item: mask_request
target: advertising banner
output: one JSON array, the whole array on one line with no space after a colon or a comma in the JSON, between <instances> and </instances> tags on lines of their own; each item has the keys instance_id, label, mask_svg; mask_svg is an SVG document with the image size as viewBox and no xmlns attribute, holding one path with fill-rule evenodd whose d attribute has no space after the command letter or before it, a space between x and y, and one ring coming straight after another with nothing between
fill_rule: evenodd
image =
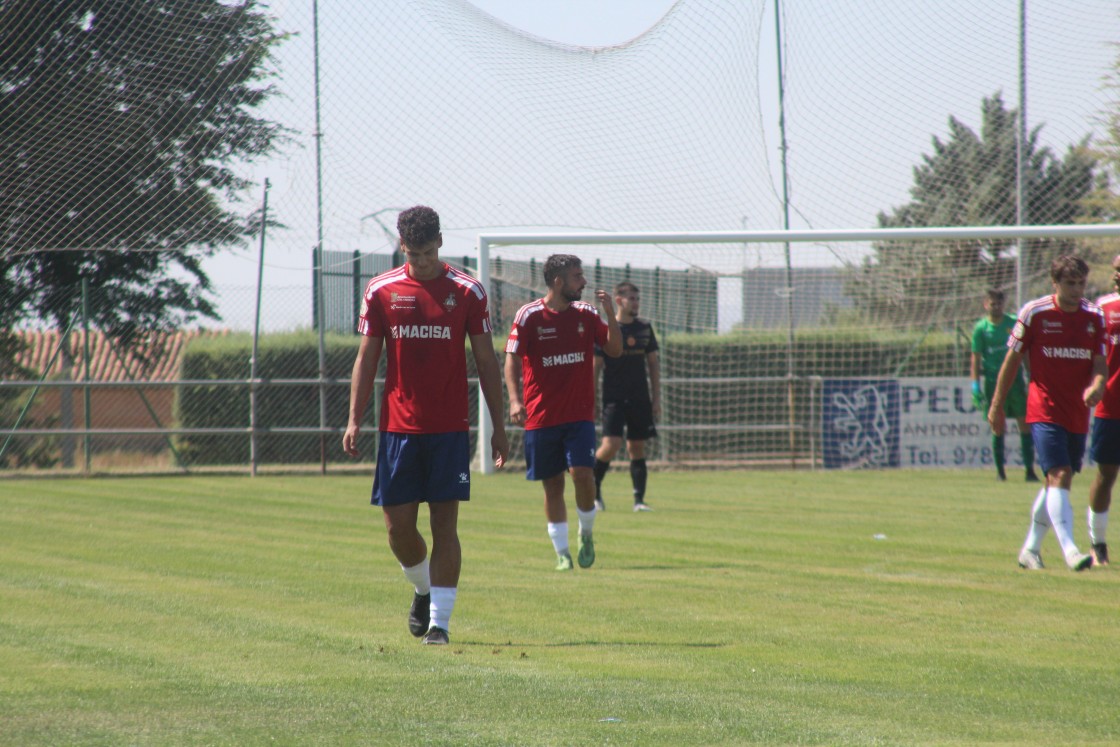
<instances>
[{"instance_id":1,"label":"advertising banner","mask_svg":"<svg viewBox=\"0 0 1120 747\"><path fill-rule=\"evenodd\" d=\"M967 377L935 377L887 379L826 379L822 388L822 441L825 468L842 469L899 467L918 468L982 468L994 465L991 434L984 413L977 412L971 400L971 383ZM1005 443L1006 464L1009 469L1022 467L1017 422L1009 418Z\"/></svg>"}]
</instances>

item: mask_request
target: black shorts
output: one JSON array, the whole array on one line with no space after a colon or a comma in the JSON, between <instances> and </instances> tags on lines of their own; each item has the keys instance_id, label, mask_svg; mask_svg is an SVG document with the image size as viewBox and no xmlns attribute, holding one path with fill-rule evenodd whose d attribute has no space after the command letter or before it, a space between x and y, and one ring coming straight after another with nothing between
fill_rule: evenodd
<instances>
[{"instance_id":1,"label":"black shorts","mask_svg":"<svg viewBox=\"0 0 1120 747\"><path fill-rule=\"evenodd\" d=\"M629 440L643 441L657 436L652 410L652 404L647 400L624 400L604 403L602 411L603 425L603 436L623 437L625 428L625 438Z\"/></svg>"}]
</instances>

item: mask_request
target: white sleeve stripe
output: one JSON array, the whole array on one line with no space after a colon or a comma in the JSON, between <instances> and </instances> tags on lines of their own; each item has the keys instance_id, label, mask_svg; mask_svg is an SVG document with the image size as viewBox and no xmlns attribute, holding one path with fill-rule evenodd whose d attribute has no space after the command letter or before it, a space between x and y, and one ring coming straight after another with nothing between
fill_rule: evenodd
<instances>
[{"instance_id":1,"label":"white sleeve stripe","mask_svg":"<svg viewBox=\"0 0 1120 747\"><path fill-rule=\"evenodd\" d=\"M526 319L534 313L540 311L542 302L540 301L535 301L521 307L515 317L514 324L517 326L524 326Z\"/></svg>"},{"instance_id":2,"label":"white sleeve stripe","mask_svg":"<svg viewBox=\"0 0 1120 747\"><path fill-rule=\"evenodd\" d=\"M368 298L378 290L386 285L400 280L405 269L404 266L375 277L368 282L364 297Z\"/></svg>"},{"instance_id":3,"label":"white sleeve stripe","mask_svg":"<svg viewBox=\"0 0 1120 747\"><path fill-rule=\"evenodd\" d=\"M469 290L475 294L477 298L482 299L486 297L485 291L481 283L473 277L449 265L448 266L448 278L457 284Z\"/></svg>"}]
</instances>

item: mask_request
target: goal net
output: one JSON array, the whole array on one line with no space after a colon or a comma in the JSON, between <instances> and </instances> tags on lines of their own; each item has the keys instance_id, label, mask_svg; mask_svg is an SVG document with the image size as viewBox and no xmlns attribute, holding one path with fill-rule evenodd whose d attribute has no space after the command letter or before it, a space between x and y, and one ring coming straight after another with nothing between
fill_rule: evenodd
<instances>
[{"instance_id":1,"label":"goal net","mask_svg":"<svg viewBox=\"0 0 1120 747\"><path fill-rule=\"evenodd\" d=\"M647 451L649 461L680 467L774 466L845 467L979 467L993 463L987 426L971 402L969 377L972 329L984 312L982 302L989 288L1006 292L1008 313L1016 314L1016 287L1029 299L1050 292L1049 264L1060 253L1076 253L1090 259L1119 245L1120 225L1061 226L655 234L484 234L479 237L479 266L491 289L492 315L498 333L507 333L519 306L545 292L540 269L546 255L558 252L580 255L589 284L584 296L627 279L640 288L642 317L651 320L660 343L662 421ZM1110 274L1091 275L1087 293L1092 297L1112 290Z\"/></svg>"}]
</instances>

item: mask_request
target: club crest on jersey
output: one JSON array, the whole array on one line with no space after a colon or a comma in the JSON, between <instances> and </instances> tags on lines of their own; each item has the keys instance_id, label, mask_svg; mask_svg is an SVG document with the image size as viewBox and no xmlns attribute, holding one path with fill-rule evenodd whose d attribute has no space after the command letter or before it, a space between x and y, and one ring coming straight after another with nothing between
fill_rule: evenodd
<instances>
[{"instance_id":1,"label":"club crest on jersey","mask_svg":"<svg viewBox=\"0 0 1120 747\"><path fill-rule=\"evenodd\" d=\"M1090 322L1087 326L1086 331L1089 336L1095 335L1095 325Z\"/></svg>"},{"instance_id":2,"label":"club crest on jersey","mask_svg":"<svg viewBox=\"0 0 1120 747\"><path fill-rule=\"evenodd\" d=\"M581 322L580 322L577 327L577 331L580 336L583 336L585 332L585 328L583 323Z\"/></svg>"},{"instance_id":3,"label":"club crest on jersey","mask_svg":"<svg viewBox=\"0 0 1120 747\"><path fill-rule=\"evenodd\" d=\"M457 302L453 294L449 294L442 304L446 310L446 311L451 312L457 306Z\"/></svg>"}]
</instances>

